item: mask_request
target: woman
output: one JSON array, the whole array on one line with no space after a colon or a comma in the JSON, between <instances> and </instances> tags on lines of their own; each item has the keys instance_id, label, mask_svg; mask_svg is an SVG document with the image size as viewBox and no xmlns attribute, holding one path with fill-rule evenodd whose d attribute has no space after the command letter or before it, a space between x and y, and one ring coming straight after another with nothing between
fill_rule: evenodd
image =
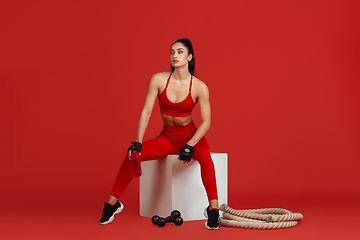
<instances>
[{"instance_id":1,"label":"woman","mask_svg":"<svg viewBox=\"0 0 360 240\"><path fill-rule=\"evenodd\" d=\"M174 42L170 50L171 72L163 72L154 74L151 78L143 109L139 120L137 137L135 142L130 146L121 167L110 196L103 209L103 215L99 222L101 224L105 224L109 223L114 219L114 215L122 211L125 206L117 200L123 191L132 179L131 161L130 160L132 151L137 150L140 156L140 161L145 161L160 158L170 154L179 154L179 158L183 163L187 163L193 158L199 162L201 169L201 177L208 196L209 204L205 212L208 217L205 226L209 229L219 229L218 199L214 166L210 154L209 147L204 136L210 127L211 116L210 111L209 92L205 83L194 77L195 65L195 60L193 48L189 39L183 38ZM153 108L157 96L159 98L160 108L164 123L163 131L154 139L142 142ZM193 122L191 117L191 113L196 103L200 103L201 125L197 128Z\"/></svg>"}]
</instances>

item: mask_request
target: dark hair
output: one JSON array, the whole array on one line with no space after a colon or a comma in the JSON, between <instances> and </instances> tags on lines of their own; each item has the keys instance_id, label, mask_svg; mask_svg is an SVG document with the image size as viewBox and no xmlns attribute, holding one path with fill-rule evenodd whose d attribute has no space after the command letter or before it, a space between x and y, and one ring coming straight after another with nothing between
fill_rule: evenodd
<instances>
[{"instance_id":1,"label":"dark hair","mask_svg":"<svg viewBox=\"0 0 360 240\"><path fill-rule=\"evenodd\" d=\"M191 75L194 75L195 73L195 59L193 47L191 41L187 38L182 38L184 39L179 39L175 41L172 45L173 45L178 42L182 43L187 49L188 50L188 54L192 54L192 58L190 62L188 64L188 69ZM175 69L176 68L171 65L171 71L174 71Z\"/></svg>"}]
</instances>

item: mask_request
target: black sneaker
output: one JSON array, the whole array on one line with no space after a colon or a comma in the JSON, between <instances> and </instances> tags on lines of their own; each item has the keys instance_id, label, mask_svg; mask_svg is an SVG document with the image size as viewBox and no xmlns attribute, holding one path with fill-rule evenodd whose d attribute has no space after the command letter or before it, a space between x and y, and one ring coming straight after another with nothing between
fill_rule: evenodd
<instances>
[{"instance_id":1,"label":"black sneaker","mask_svg":"<svg viewBox=\"0 0 360 240\"><path fill-rule=\"evenodd\" d=\"M204 214L208 219L205 223L206 228L209 229L218 229L220 226L219 210L217 209L212 209L210 212L209 207L208 207L204 210Z\"/></svg>"},{"instance_id":2,"label":"black sneaker","mask_svg":"<svg viewBox=\"0 0 360 240\"><path fill-rule=\"evenodd\" d=\"M114 215L119 213L123 210L124 206L123 204L118 201L117 202L114 206L113 206L106 202L105 202L103 210L101 219L99 221L100 224L106 224L111 223L114 219Z\"/></svg>"}]
</instances>

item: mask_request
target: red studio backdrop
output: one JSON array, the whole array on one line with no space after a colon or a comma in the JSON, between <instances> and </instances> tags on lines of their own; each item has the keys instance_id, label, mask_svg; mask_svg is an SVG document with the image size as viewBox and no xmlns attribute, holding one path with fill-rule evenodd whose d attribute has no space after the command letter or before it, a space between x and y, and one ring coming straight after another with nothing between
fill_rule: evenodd
<instances>
[{"instance_id":1,"label":"red studio backdrop","mask_svg":"<svg viewBox=\"0 0 360 240\"><path fill-rule=\"evenodd\" d=\"M69 200L80 197L104 202L107 198L127 148L136 137L137 125L151 75L157 72L170 70L169 48L176 39L187 37L193 42L196 60L196 75L209 86L212 111L212 127L206 135L212 152L226 152L229 157L229 204L241 207L241 200L259 198L265 201L282 197L304 201L320 201L326 198L334 201L359 200L360 118L359 6L357 1L213 1L105 1L74 0L70 1L1 1L0 28L0 74L1 120L0 166L1 202L16 199L59 199ZM150 139L160 133L162 123L157 102L144 139ZM138 204L138 180L134 180L124 194L123 201L134 205ZM200 124L198 105L193 115L195 123Z\"/></svg>"}]
</instances>

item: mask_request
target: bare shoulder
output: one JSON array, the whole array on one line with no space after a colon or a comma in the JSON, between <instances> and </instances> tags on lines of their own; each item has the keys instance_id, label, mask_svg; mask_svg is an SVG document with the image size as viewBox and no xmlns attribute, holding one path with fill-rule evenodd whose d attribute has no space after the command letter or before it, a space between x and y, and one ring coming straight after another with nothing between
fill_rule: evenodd
<instances>
[{"instance_id":1,"label":"bare shoulder","mask_svg":"<svg viewBox=\"0 0 360 240\"><path fill-rule=\"evenodd\" d=\"M153 74L150 81L150 85L155 85L153 86L162 87L160 86L164 85L164 81L166 83L168 77L170 73L170 71L166 72L160 72Z\"/></svg>"},{"instance_id":2,"label":"bare shoulder","mask_svg":"<svg viewBox=\"0 0 360 240\"><path fill-rule=\"evenodd\" d=\"M152 79L151 77L152 81L154 79L156 81L160 81L164 79L167 80L168 77L170 73L170 71L165 71L167 72L160 72L153 74Z\"/></svg>"},{"instance_id":3,"label":"bare shoulder","mask_svg":"<svg viewBox=\"0 0 360 240\"><path fill-rule=\"evenodd\" d=\"M207 85L202 81L196 77L193 77L193 87L194 91L195 91L199 94L208 94L209 91Z\"/></svg>"}]
</instances>

